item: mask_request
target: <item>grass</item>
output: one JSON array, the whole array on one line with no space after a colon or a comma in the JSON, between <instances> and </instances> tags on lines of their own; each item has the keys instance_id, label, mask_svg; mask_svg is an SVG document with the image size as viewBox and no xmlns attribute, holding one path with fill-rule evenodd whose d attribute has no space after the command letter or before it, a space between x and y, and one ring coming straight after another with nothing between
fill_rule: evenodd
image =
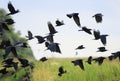
<instances>
[{"instance_id":1,"label":"grass","mask_svg":"<svg viewBox=\"0 0 120 81\"><path fill-rule=\"evenodd\" d=\"M93 62L92 65L87 64L85 61L86 59L83 60L85 71L81 70L79 66L75 66L70 62L73 60L77 60L74 58L60 58L62 59L54 58L49 58L46 62L34 61L35 67L32 72L29 68L28 66L27 72L31 72L31 76L29 77L31 77L30 81L120 81L120 63L118 59L111 61L110 61L107 59L105 59L103 64L100 66L96 63ZM6 77L0 78L0 81L24 81L22 80L21 80L24 74L25 76L26 72L24 69L20 69L20 70L16 72L16 79L15 76L14 78L15 74ZM61 66L63 66L66 71L67 69L67 73L60 77L58 75L58 68ZM12 71L15 69L12 68L8 70ZM0 75L1 77L1 73Z\"/></svg>"},{"instance_id":2,"label":"grass","mask_svg":"<svg viewBox=\"0 0 120 81\"><path fill-rule=\"evenodd\" d=\"M79 66L74 66L71 62L72 60L76 60L74 59L60 59L52 58L54 59L49 59L48 61L41 63L43 62L36 61L35 63L35 67L32 74L32 81L120 81L120 76L119 78L120 72L120 64L119 60L109 61L106 59L102 65L100 66L96 63L92 63L92 65L87 64L84 60L84 63L85 71L81 70ZM64 73L62 77L59 77L58 74L58 69L61 65L62 66L67 70L67 72L65 75Z\"/></svg>"}]
</instances>

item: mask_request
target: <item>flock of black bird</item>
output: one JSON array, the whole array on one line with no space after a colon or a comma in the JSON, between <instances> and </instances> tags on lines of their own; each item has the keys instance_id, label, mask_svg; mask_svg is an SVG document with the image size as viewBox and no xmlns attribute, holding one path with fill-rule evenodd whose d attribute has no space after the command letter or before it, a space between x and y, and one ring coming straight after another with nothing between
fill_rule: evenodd
<instances>
[{"instance_id":1,"label":"flock of black bird","mask_svg":"<svg viewBox=\"0 0 120 81\"><path fill-rule=\"evenodd\" d=\"M19 69L18 68L18 62L14 62L13 59L14 58L7 58L7 57L10 53L11 51L15 57L19 60L22 65L22 67L30 66L29 61L26 59L20 58L17 54L16 48L21 47L25 48L28 47L27 43L23 42L19 42L14 45L11 44L9 40L3 40L1 43L0 47L1 49L5 49L5 54L3 55L4 61L2 63L4 68L0 70L0 73L5 74L7 73L6 68L13 67L14 67L15 70ZM50 50L52 52L56 52L61 54L62 53L59 46L61 44L54 42L54 38L52 37L54 37L56 33L58 33L54 27L51 22L46 23L48 24L49 33L46 36L34 35L34 37L31 31L28 31L28 36L26 36L27 40L31 40L35 38L38 40L38 44L40 44L44 43L46 48L48 48L45 50ZM73 19L78 27L81 29L77 31L83 31L89 34L89 35L93 35L94 36L94 40L100 40L103 45L103 47L98 47L98 51L96 52L104 52L108 50L104 47L107 45L107 38L105 38L109 35L105 34L101 34L99 30L91 29L85 26L82 26L80 22L79 13L69 13L71 14L66 14L66 16L70 19L74 18ZM120 51L118 51L114 53L111 53L111 55L107 57L102 57L104 56L94 58L91 56L89 56L87 61L84 62L87 62L88 64L92 64L92 61L98 62L99 66L100 65L103 63L104 59L108 58L111 61L117 58L119 58L120 61ZM15 23L14 20L10 19L6 19L5 21L0 23L0 35L4 34L3 33L3 30L5 30L9 31L9 29L7 25L10 25ZM9 15L13 15L19 12L19 10L16 10L11 3L10 1L8 4L8 8L10 12L5 16ZM70 62L73 63L76 67L77 65L83 70L85 70L83 62L83 59L76 59L78 60L74 60ZM96 23L102 23L102 16L104 16L100 13L98 13L91 17L94 17L96 21ZM61 66L60 65L59 70L58 76L63 76L61 75L65 73L68 71L64 70L63 66ZM56 21L56 26L60 26L65 25L63 21L60 21L58 18ZM76 48L76 50L79 50L84 49L86 48L82 45L81 45ZM39 60L42 62L44 62L48 60L46 57L44 57Z\"/></svg>"},{"instance_id":2,"label":"flock of black bird","mask_svg":"<svg viewBox=\"0 0 120 81\"><path fill-rule=\"evenodd\" d=\"M3 59L5 59L1 62L1 66L4 68L0 69L0 73L4 75L5 74L11 73L8 71L7 67L8 68L14 68L15 72L13 72L10 74L15 74L15 78L16 77L16 73L19 69L19 64L18 66L19 62L21 66L20 67L25 69L26 67L30 66L30 69L34 69L32 68L34 67L32 63L30 63L27 59L23 58L17 54L17 47L18 49L21 48L27 48L29 47L27 43L28 42L20 42L22 41L17 42L13 45L9 39L2 39L1 43L0 44L0 49L4 50L5 51L4 53L6 54L3 54ZM8 19L4 20L6 21L0 22L0 36L2 37L5 32L3 31L5 30L9 32L10 33L11 33L9 27L9 25L11 25L15 23L13 19L9 18ZM10 1L8 4L8 8L10 12L11 13L6 14L6 16L13 15L19 12L19 10L16 10ZM14 57L8 57L9 53L10 54L12 53Z\"/></svg>"}]
</instances>

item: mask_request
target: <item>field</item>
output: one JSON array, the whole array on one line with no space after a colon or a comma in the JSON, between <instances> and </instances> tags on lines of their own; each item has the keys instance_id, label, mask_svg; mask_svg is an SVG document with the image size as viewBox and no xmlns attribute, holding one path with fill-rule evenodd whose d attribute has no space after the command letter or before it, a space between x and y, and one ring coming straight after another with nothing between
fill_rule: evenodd
<instances>
[{"instance_id":1,"label":"field","mask_svg":"<svg viewBox=\"0 0 120 81\"><path fill-rule=\"evenodd\" d=\"M83 59L83 62L85 70L84 71L78 66L74 66L71 62L72 60L76 60L78 58L49 58L48 60L44 62L38 61L34 61L34 66L35 64L33 71L30 70L28 66L26 69L27 70L23 69L18 68L20 69L14 74L13 75L0 77L0 81L29 81L29 80L23 79L23 76L27 73L29 72L30 73L29 77L30 76L30 81L120 81L120 61L118 59L111 61L110 61L107 59L105 59L103 64L99 66L97 63L93 62L92 61L92 65L89 65L86 61L85 63L86 59ZM58 68L61 66L63 66L66 71L67 69L67 73L63 74L60 78L60 76L58 76ZM12 71L14 69L12 68L10 69L8 69ZM0 76L2 76L1 73Z\"/></svg>"},{"instance_id":2,"label":"field","mask_svg":"<svg viewBox=\"0 0 120 81\"><path fill-rule=\"evenodd\" d=\"M79 66L74 66L71 62L72 60L76 60L74 59L59 59L55 58L53 59L49 59L49 60L45 62L41 62L39 61L35 62L35 67L32 74L32 80L35 81L120 81L120 63L118 59L111 61L110 61L107 59L105 59L103 64L100 66L96 63L93 62L92 65L87 64L85 61L85 59L82 61L84 61L83 64L84 62L85 71L81 70ZM61 66L63 66L66 71L67 69L67 73L63 74L60 78L60 76L58 76L58 68Z\"/></svg>"}]
</instances>

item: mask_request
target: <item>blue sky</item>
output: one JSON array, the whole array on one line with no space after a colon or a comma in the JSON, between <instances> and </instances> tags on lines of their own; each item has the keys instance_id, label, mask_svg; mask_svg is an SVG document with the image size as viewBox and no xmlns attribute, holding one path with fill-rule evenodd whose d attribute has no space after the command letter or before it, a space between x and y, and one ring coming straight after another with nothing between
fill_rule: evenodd
<instances>
[{"instance_id":1,"label":"blue sky","mask_svg":"<svg viewBox=\"0 0 120 81\"><path fill-rule=\"evenodd\" d=\"M55 41L61 43L62 51L63 49L63 54L61 55L60 56L69 56L65 53L70 53L69 55L72 56L77 52L73 50L80 44L86 44L87 47L89 47L84 50L79 52L78 50L78 53L82 53L81 52L85 54L90 51L91 54L87 54L89 55L94 54L94 56L96 52L94 52L96 49L91 52L90 50L95 46L98 47L95 45L101 46L103 45L99 44L101 42L90 40L93 39L93 36L90 36L83 32L78 32L79 28L72 20L66 17L66 14L76 12L80 13L79 14L80 19L81 23L82 26L86 26L89 28L95 29L99 29L100 30L102 34L109 34L108 41L110 41L110 44L108 44L108 48L113 49L112 53L113 52L120 49L120 47L119 46L115 46L120 42L118 42L120 38L120 14L120 1L118 0L74 0L30 0L10 0L15 7L15 8L20 10L20 13L16 14L12 16L16 23L15 24L15 30L18 31L18 30L21 31L23 38L26 34L27 36L27 31L30 30L36 35L46 35L49 31L48 32L47 22L50 21L55 25L55 21L57 18L61 20L64 20L65 24L64 26L55 29L59 32L55 37ZM44 48L39 48L44 46L36 44L37 41L35 40L31 40L33 41L29 41L31 45L35 55L35 57L39 58L42 56L50 54L50 52L45 52L41 49L46 49ZM99 24L97 24L92 16L97 13L101 13L104 15L103 18L103 22ZM7 4L10 1L8 0L0 0L0 8L4 8L8 13ZM73 51L68 52L70 48ZM54 54L55 56L57 55L59 56L58 54ZM111 47L113 47L112 45L114 44L114 48ZM90 44L94 44L94 46L92 45ZM41 53L41 55L39 54L37 53ZM87 52L84 51L88 50L87 51ZM88 41L89 39L89 43Z\"/></svg>"}]
</instances>

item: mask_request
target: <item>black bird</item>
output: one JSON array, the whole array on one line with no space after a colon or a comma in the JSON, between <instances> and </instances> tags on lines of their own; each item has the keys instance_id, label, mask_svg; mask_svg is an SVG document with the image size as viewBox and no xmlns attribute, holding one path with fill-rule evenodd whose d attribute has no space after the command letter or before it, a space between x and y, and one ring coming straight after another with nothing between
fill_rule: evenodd
<instances>
[{"instance_id":1,"label":"black bird","mask_svg":"<svg viewBox=\"0 0 120 81\"><path fill-rule=\"evenodd\" d=\"M7 69L6 68L4 68L0 70L0 73L5 74L9 72L5 70Z\"/></svg>"},{"instance_id":2,"label":"black bird","mask_svg":"<svg viewBox=\"0 0 120 81\"><path fill-rule=\"evenodd\" d=\"M95 38L94 40L96 40L100 39L100 31L99 30L95 31L97 30L93 30L93 34Z\"/></svg>"},{"instance_id":3,"label":"black bird","mask_svg":"<svg viewBox=\"0 0 120 81\"><path fill-rule=\"evenodd\" d=\"M8 56L11 51L12 53L15 57L18 57L17 50L16 52L16 47L14 46L8 46L7 48L6 46L5 53L3 56L3 57L5 60L7 56Z\"/></svg>"},{"instance_id":4,"label":"black bird","mask_svg":"<svg viewBox=\"0 0 120 81\"><path fill-rule=\"evenodd\" d=\"M50 33L48 34L53 34L57 33L57 32L53 26L51 22L48 22L48 26Z\"/></svg>"},{"instance_id":5,"label":"black bird","mask_svg":"<svg viewBox=\"0 0 120 81\"><path fill-rule=\"evenodd\" d=\"M11 44L9 40L2 40L1 44L0 45L0 49L4 49L9 46L11 46Z\"/></svg>"},{"instance_id":6,"label":"black bird","mask_svg":"<svg viewBox=\"0 0 120 81\"><path fill-rule=\"evenodd\" d=\"M1 23L0 24L0 36L4 35L3 34L3 29Z\"/></svg>"},{"instance_id":7,"label":"black bird","mask_svg":"<svg viewBox=\"0 0 120 81\"><path fill-rule=\"evenodd\" d=\"M46 46L48 50L49 48L47 47L51 44L49 42L45 42L45 48Z\"/></svg>"},{"instance_id":8,"label":"black bird","mask_svg":"<svg viewBox=\"0 0 120 81\"><path fill-rule=\"evenodd\" d=\"M46 57L43 57L39 60L42 62L44 62L48 60Z\"/></svg>"},{"instance_id":9,"label":"black bird","mask_svg":"<svg viewBox=\"0 0 120 81\"><path fill-rule=\"evenodd\" d=\"M9 58L7 59L2 61L2 63L7 64L13 64L13 58Z\"/></svg>"},{"instance_id":10,"label":"black bird","mask_svg":"<svg viewBox=\"0 0 120 81\"><path fill-rule=\"evenodd\" d=\"M89 64L91 64L92 60L92 56L89 56L87 61L85 61Z\"/></svg>"},{"instance_id":11,"label":"black bird","mask_svg":"<svg viewBox=\"0 0 120 81\"><path fill-rule=\"evenodd\" d=\"M105 47L99 47L97 52L103 52L107 51Z\"/></svg>"},{"instance_id":12,"label":"black bird","mask_svg":"<svg viewBox=\"0 0 120 81\"><path fill-rule=\"evenodd\" d=\"M111 61L115 59L115 56L113 55L109 55L111 56L108 56L109 61Z\"/></svg>"},{"instance_id":13,"label":"black bird","mask_svg":"<svg viewBox=\"0 0 120 81\"><path fill-rule=\"evenodd\" d=\"M37 38L38 42L38 44L40 44L44 42L45 42L44 37L38 35L34 36Z\"/></svg>"},{"instance_id":14,"label":"black bird","mask_svg":"<svg viewBox=\"0 0 120 81\"><path fill-rule=\"evenodd\" d=\"M13 62L11 63L7 63L3 65L3 67L8 68L13 67L17 72L18 68L18 62Z\"/></svg>"},{"instance_id":15,"label":"black bird","mask_svg":"<svg viewBox=\"0 0 120 81\"><path fill-rule=\"evenodd\" d=\"M63 69L63 66L60 66L58 70L59 70L58 76L63 76L61 75L67 72L67 71Z\"/></svg>"},{"instance_id":16,"label":"black bird","mask_svg":"<svg viewBox=\"0 0 120 81\"><path fill-rule=\"evenodd\" d=\"M11 19L6 19L5 22L6 24L11 25L15 23L13 19L9 18Z\"/></svg>"},{"instance_id":17,"label":"black bird","mask_svg":"<svg viewBox=\"0 0 120 81\"><path fill-rule=\"evenodd\" d=\"M14 44L16 45L14 46L18 47L22 47L26 48L29 47L27 43L25 42L18 42Z\"/></svg>"},{"instance_id":18,"label":"black bird","mask_svg":"<svg viewBox=\"0 0 120 81\"><path fill-rule=\"evenodd\" d=\"M77 25L77 26L81 27L80 20L79 15L78 17L79 13L73 13L71 14L67 14L67 17L72 18L72 16L74 20Z\"/></svg>"},{"instance_id":19,"label":"black bird","mask_svg":"<svg viewBox=\"0 0 120 81\"><path fill-rule=\"evenodd\" d=\"M11 12L6 15L13 15L19 12L18 8L16 11L15 9L11 2L9 0L8 7L9 11Z\"/></svg>"},{"instance_id":20,"label":"black bird","mask_svg":"<svg viewBox=\"0 0 120 81\"><path fill-rule=\"evenodd\" d=\"M10 30L7 25L6 23L1 23L2 29L9 31L10 31Z\"/></svg>"},{"instance_id":21,"label":"black bird","mask_svg":"<svg viewBox=\"0 0 120 81\"><path fill-rule=\"evenodd\" d=\"M75 66L78 65L79 65L79 66L83 71L84 69L83 60L81 59L76 60L72 61L72 62Z\"/></svg>"},{"instance_id":22,"label":"black bird","mask_svg":"<svg viewBox=\"0 0 120 81\"><path fill-rule=\"evenodd\" d=\"M54 42L53 36L55 35L52 34L49 34L43 38L46 38L47 40L47 42L52 43Z\"/></svg>"},{"instance_id":23,"label":"black bird","mask_svg":"<svg viewBox=\"0 0 120 81\"><path fill-rule=\"evenodd\" d=\"M97 23L101 23L102 21L102 16L104 16L100 13L98 13L93 16L91 17L95 17L95 19Z\"/></svg>"},{"instance_id":24,"label":"black bird","mask_svg":"<svg viewBox=\"0 0 120 81\"><path fill-rule=\"evenodd\" d=\"M114 58L115 60L118 56L120 62L120 51L118 51L114 53L111 54L115 57Z\"/></svg>"},{"instance_id":25,"label":"black bird","mask_svg":"<svg viewBox=\"0 0 120 81\"><path fill-rule=\"evenodd\" d=\"M30 40L34 38L32 32L28 30L28 36L25 36L29 39L27 40Z\"/></svg>"},{"instance_id":26,"label":"black bird","mask_svg":"<svg viewBox=\"0 0 120 81\"><path fill-rule=\"evenodd\" d=\"M61 53L61 51L59 47L59 44L57 43L52 43L48 45L48 49L52 52L56 52Z\"/></svg>"},{"instance_id":27,"label":"black bird","mask_svg":"<svg viewBox=\"0 0 120 81\"><path fill-rule=\"evenodd\" d=\"M6 41L4 40L2 40L0 45L0 49L5 49L5 47Z\"/></svg>"},{"instance_id":28,"label":"black bird","mask_svg":"<svg viewBox=\"0 0 120 81\"><path fill-rule=\"evenodd\" d=\"M55 23L56 23L56 26L60 26L64 25L64 22L63 21L59 21L58 18Z\"/></svg>"},{"instance_id":29,"label":"black bird","mask_svg":"<svg viewBox=\"0 0 120 81\"><path fill-rule=\"evenodd\" d=\"M105 34L104 35L100 35L100 39L103 45L105 46L107 42L106 37L110 35Z\"/></svg>"},{"instance_id":30,"label":"black bird","mask_svg":"<svg viewBox=\"0 0 120 81\"><path fill-rule=\"evenodd\" d=\"M82 49L86 48L82 45L81 45L77 47L76 50L78 49Z\"/></svg>"},{"instance_id":31,"label":"black bird","mask_svg":"<svg viewBox=\"0 0 120 81\"><path fill-rule=\"evenodd\" d=\"M78 31L83 31L89 34L92 34L91 29L88 28L84 26L84 27L81 28L83 29Z\"/></svg>"},{"instance_id":32,"label":"black bird","mask_svg":"<svg viewBox=\"0 0 120 81\"><path fill-rule=\"evenodd\" d=\"M104 59L107 59L104 57L100 57L92 59L96 62L98 62L99 66L100 65L103 63Z\"/></svg>"},{"instance_id":33,"label":"black bird","mask_svg":"<svg viewBox=\"0 0 120 81\"><path fill-rule=\"evenodd\" d=\"M22 65L21 67L25 67L24 68L28 66L29 66L29 61L27 59L19 58L18 59Z\"/></svg>"}]
</instances>

